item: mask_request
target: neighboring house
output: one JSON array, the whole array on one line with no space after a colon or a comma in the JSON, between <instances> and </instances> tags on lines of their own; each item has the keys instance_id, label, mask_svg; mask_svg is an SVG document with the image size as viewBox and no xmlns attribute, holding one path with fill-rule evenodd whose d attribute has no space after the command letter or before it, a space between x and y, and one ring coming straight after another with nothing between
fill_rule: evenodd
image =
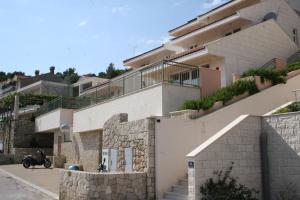
<instances>
[{"instance_id":1,"label":"neighboring house","mask_svg":"<svg viewBox=\"0 0 300 200\"><path fill-rule=\"evenodd\" d=\"M39 71L36 71L35 76L24 76L16 75L12 78L7 80L1 84L0 97L0 98L7 95L15 92L24 93L40 94L51 95L56 95L69 96L71 95L70 88L69 84L65 83L62 79L55 75L55 67L50 67L50 72L48 73L43 74L39 74Z\"/></svg>"},{"instance_id":2,"label":"neighboring house","mask_svg":"<svg viewBox=\"0 0 300 200\"><path fill-rule=\"evenodd\" d=\"M88 103L75 109L67 109L63 106L37 117L35 122L37 132L54 132L54 149L55 165L63 167L64 162L70 163L80 163L86 171L95 171L104 156L112 156L111 164L115 167L110 168L110 172L146 172L150 174L151 192L155 189L160 198L173 181L184 174L175 174L179 171L183 172L186 167L186 162L176 163L177 159L183 160L183 154L193 149L203 137L199 132L206 129L205 124L197 126L197 132L192 128L188 132L182 128L180 134L172 135L172 128L168 129L166 125L161 127L164 123L162 116L168 116L170 111L176 111L186 99L197 99L211 94L220 88L232 83L234 74L240 74L249 69L261 67L276 57L284 61L299 50L299 41L300 19L296 12L283 0L232 0L227 3L199 16L180 26L169 31L172 39L164 45L124 61L125 65L134 69L129 72L113 79L101 83L78 93L78 99L85 99ZM165 177L165 173L169 175L166 179L161 178L155 188L153 177L154 171L155 167L155 176ZM138 158L133 161L127 157L138 157L147 153L147 161ZM151 151L155 142L155 151L159 148L159 155ZM172 170L170 163L181 170ZM219 123L214 120L209 123ZM180 145L185 148L176 148ZM193 121L188 123L195 125ZM176 155L170 155L176 151ZM167 159L169 163L162 161ZM161 169L168 171L163 173Z\"/></svg>"}]
</instances>

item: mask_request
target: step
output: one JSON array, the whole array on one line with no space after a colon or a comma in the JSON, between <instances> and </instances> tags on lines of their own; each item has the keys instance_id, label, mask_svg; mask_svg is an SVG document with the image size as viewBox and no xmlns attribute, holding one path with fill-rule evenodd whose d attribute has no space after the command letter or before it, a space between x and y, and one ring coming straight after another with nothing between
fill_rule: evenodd
<instances>
[{"instance_id":1,"label":"step","mask_svg":"<svg viewBox=\"0 0 300 200\"><path fill-rule=\"evenodd\" d=\"M179 181L179 185L188 186L188 179L183 179Z\"/></svg>"},{"instance_id":2,"label":"step","mask_svg":"<svg viewBox=\"0 0 300 200\"><path fill-rule=\"evenodd\" d=\"M187 195L188 195L188 187L183 185L175 185L172 187L173 191L173 192L180 193Z\"/></svg>"},{"instance_id":3,"label":"step","mask_svg":"<svg viewBox=\"0 0 300 200\"><path fill-rule=\"evenodd\" d=\"M165 197L165 199L180 200L188 200L188 195L174 192L166 192L165 195L164 199Z\"/></svg>"}]
</instances>

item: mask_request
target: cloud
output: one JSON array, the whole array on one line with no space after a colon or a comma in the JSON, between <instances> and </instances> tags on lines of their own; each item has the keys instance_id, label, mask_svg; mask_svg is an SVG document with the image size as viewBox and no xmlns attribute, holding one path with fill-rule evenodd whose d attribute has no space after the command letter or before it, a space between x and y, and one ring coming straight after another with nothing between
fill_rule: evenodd
<instances>
[{"instance_id":1,"label":"cloud","mask_svg":"<svg viewBox=\"0 0 300 200\"><path fill-rule=\"evenodd\" d=\"M207 9L210 8L215 7L227 2L229 0L206 0L204 4L203 3L203 7Z\"/></svg>"},{"instance_id":2,"label":"cloud","mask_svg":"<svg viewBox=\"0 0 300 200\"><path fill-rule=\"evenodd\" d=\"M123 14L129 11L130 9L131 8L127 5L123 5L125 6L119 6L111 8L111 12L114 14L120 13L124 13Z\"/></svg>"},{"instance_id":3,"label":"cloud","mask_svg":"<svg viewBox=\"0 0 300 200\"><path fill-rule=\"evenodd\" d=\"M78 27L82 27L87 25L88 22L84 20L85 21L81 21L78 25Z\"/></svg>"}]
</instances>

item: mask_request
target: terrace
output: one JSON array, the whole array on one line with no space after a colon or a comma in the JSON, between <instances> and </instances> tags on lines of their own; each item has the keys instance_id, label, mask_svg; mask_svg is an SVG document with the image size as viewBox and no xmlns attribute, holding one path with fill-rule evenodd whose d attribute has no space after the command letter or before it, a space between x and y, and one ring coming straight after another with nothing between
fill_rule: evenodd
<instances>
[{"instance_id":1,"label":"terrace","mask_svg":"<svg viewBox=\"0 0 300 200\"><path fill-rule=\"evenodd\" d=\"M161 83L167 83L180 86L196 88L200 88L199 72L199 68L195 66L169 61L163 61L147 66L137 70L132 71L126 74L106 82L102 84L88 89L83 92L82 95L76 98L72 98L60 97L54 100L44 104L40 109L40 114L44 114L58 108L73 109L79 109L96 104L100 103L132 93L136 92Z\"/></svg>"}]
</instances>

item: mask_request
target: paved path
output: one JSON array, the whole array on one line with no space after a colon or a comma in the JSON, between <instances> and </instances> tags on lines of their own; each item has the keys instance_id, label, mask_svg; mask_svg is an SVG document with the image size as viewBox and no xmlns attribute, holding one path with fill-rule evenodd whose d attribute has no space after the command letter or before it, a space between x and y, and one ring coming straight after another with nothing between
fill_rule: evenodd
<instances>
[{"instance_id":1,"label":"paved path","mask_svg":"<svg viewBox=\"0 0 300 200\"><path fill-rule=\"evenodd\" d=\"M0 171L0 200L53 200L53 199L40 192L40 191L20 182L4 173Z\"/></svg>"}]
</instances>

